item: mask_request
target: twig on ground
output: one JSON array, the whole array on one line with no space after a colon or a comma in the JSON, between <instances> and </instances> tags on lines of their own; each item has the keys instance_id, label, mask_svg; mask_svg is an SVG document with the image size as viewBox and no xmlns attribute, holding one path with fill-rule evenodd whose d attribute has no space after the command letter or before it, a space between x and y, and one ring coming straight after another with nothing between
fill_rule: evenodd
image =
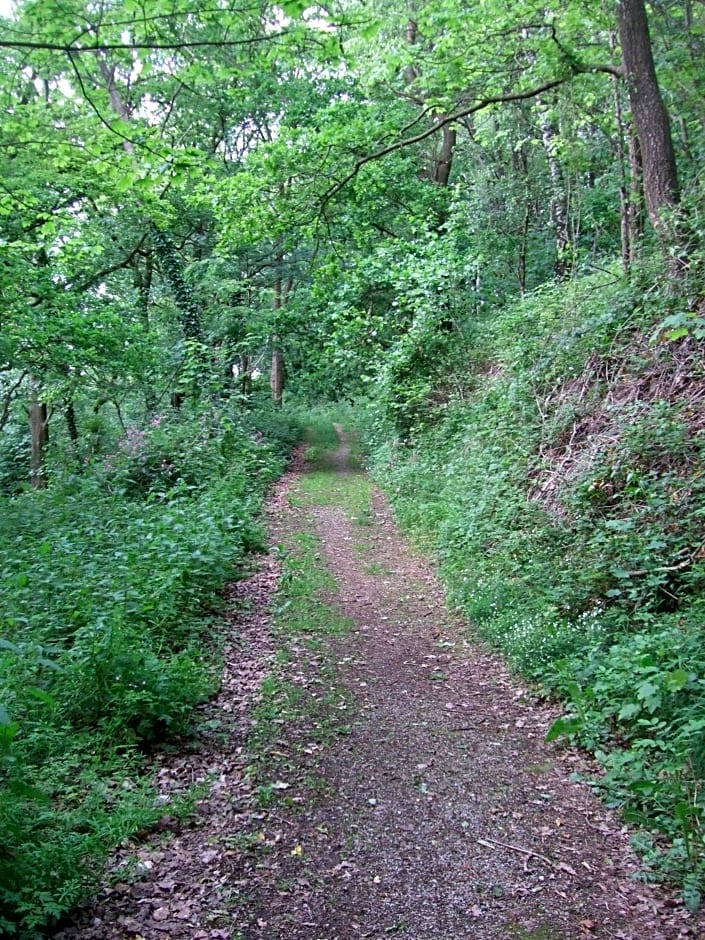
<instances>
[{"instance_id":1,"label":"twig on ground","mask_svg":"<svg viewBox=\"0 0 705 940\"><path fill-rule=\"evenodd\" d=\"M563 862L555 862L549 858L541 854L529 849L492 839L477 839L478 843L488 848L502 847L522 854L528 857L532 857L540 860L557 870L564 871L576 877L576 871L570 866Z\"/></svg>"}]
</instances>

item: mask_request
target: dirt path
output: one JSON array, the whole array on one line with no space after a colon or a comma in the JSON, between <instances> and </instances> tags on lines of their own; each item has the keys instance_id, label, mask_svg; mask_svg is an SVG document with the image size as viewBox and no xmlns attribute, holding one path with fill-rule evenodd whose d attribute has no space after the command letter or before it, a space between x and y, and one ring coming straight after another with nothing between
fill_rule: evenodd
<instances>
[{"instance_id":1,"label":"dirt path","mask_svg":"<svg viewBox=\"0 0 705 940\"><path fill-rule=\"evenodd\" d=\"M674 899L633 879L638 867L628 848L628 834L572 774L588 772L582 760L542 741L555 712L537 703L496 658L466 640L467 629L447 612L439 582L397 534L384 499L376 492L364 526L339 507L360 479L348 469L348 450L344 437L330 473L335 500L296 499L301 476L289 475L272 499L270 515L273 540L286 545L297 532L314 530L323 560L337 581L326 597L351 623L347 634L313 642L291 640L289 661L276 667L321 709L321 700L345 715L345 725L322 742L310 737L304 716L276 719L281 730L272 752L273 801L262 804L262 788L248 771L247 739L251 708L275 648L265 607L279 570L273 556L254 584L252 609L239 620L221 695L214 705L218 730L192 754L164 759L163 782L166 791L209 772L215 776L193 825L181 829L168 823L141 846L130 877L119 878L134 850L128 849L114 862L119 881L61 938L176 937L255 940L352 940L356 938L570 940L589 937L634 940L705 936Z\"/></svg>"}]
</instances>

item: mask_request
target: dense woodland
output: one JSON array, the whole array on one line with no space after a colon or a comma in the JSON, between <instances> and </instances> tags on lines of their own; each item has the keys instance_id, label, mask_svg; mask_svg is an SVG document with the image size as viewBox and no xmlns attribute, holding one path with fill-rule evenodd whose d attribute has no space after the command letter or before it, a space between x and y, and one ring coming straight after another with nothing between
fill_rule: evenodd
<instances>
[{"instance_id":1,"label":"dense woodland","mask_svg":"<svg viewBox=\"0 0 705 940\"><path fill-rule=\"evenodd\" d=\"M705 872L702 781L705 762L703 451L705 7L694 0L514 0L339 0L319 5L300 0L21 0L1 23L0 330L0 930L33 937L79 900L109 848L159 815L141 768L154 745L190 732L194 704L208 697L217 682L217 649L205 641L223 583L244 569L263 537L255 517L265 489L281 470L311 404L346 403L367 449L371 471L392 496L399 518L440 565L454 601L515 666L567 706L550 735L592 749L605 769L600 786L631 822L652 878L673 878L696 909Z\"/></svg>"}]
</instances>

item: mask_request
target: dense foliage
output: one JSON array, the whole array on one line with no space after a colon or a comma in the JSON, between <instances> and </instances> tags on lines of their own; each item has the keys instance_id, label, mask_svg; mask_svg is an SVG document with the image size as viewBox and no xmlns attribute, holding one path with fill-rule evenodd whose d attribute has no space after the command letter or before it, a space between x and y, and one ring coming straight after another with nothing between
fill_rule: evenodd
<instances>
[{"instance_id":1,"label":"dense foliage","mask_svg":"<svg viewBox=\"0 0 705 940\"><path fill-rule=\"evenodd\" d=\"M97 874L96 863L115 844L165 813L146 781L139 783L143 758L154 745L194 731L193 706L207 698L217 685L217 648L209 641L211 621L218 615L220 587L244 568L246 553L260 547L262 535L253 519L265 487L282 466L283 447L294 435L281 421L258 423L275 434L255 440L248 423L231 415L216 416L201 409L189 415L153 419L149 431L128 427L114 451L80 474L58 470L49 488L4 500L0 539L2 598L0 765L4 783L0 796L0 928L9 933L17 924L27 936L79 900Z\"/></svg>"},{"instance_id":2,"label":"dense foliage","mask_svg":"<svg viewBox=\"0 0 705 940\"><path fill-rule=\"evenodd\" d=\"M695 905L704 856L701 821L703 666L699 640L702 579L700 416L703 326L703 7L692 3L458 0L208 3L197 0L18 0L0 23L2 134L0 141L0 462L2 618L0 713L0 913L6 929L37 930L76 901L83 883L77 862L102 853L152 807L141 789L117 785L152 743L190 731L193 707L213 687L201 627L219 586L258 541L253 513L290 440L289 403L365 398L375 465L405 520L434 548L458 603L519 668L573 704L555 730L597 751L607 770L603 786L650 833L641 844L654 860L662 849Z\"/></svg>"}]
</instances>

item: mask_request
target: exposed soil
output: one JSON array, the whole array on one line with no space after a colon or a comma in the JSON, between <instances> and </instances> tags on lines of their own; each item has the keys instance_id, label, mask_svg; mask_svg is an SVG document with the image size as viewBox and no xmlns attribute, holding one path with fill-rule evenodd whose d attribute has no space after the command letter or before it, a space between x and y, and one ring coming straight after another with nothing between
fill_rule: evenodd
<instances>
[{"instance_id":1,"label":"exposed soil","mask_svg":"<svg viewBox=\"0 0 705 940\"><path fill-rule=\"evenodd\" d=\"M637 333L618 359L594 353L588 359L581 374L552 389L543 401L537 402L541 415L549 415L551 423L563 420L562 434L549 433L547 441L539 448L540 468L534 471L531 495L558 517L566 514L562 499L567 485L583 476L621 441L625 426L645 418L657 403L669 405L674 419L680 420L693 444L693 461L699 451L698 439L705 431L705 377L702 344L693 337L654 345L652 337ZM673 454L664 446L655 467L653 455L648 464L661 473L684 473L683 453Z\"/></svg>"},{"instance_id":2,"label":"exposed soil","mask_svg":"<svg viewBox=\"0 0 705 940\"><path fill-rule=\"evenodd\" d=\"M213 775L192 822L180 828L170 817L139 846L125 846L111 864L112 886L56 938L194 938L345 940L396 936L419 940L450 940L496 938L653 940L705 936L704 921L691 918L672 894L634 879L640 868L629 849L629 833L575 776L592 772L581 756L543 742L555 713L510 675L499 659L467 639L468 629L446 607L441 587L424 560L408 548L396 530L384 498L376 493L370 525L359 526L337 507L292 508L287 498L302 472L299 466L281 482L268 505L273 543L313 525L339 589L330 599L352 622L350 633L315 651L301 643L298 660L280 667L316 697L319 662L333 658L336 682L346 689L347 734L334 734L325 746L305 746L306 728L283 726L279 748L291 775L276 782L287 798L265 807L255 799L246 746L252 706L276 648L266 608L278 577L276 554L269 555L258 574L235 591L250 602L232 613L233 634L220 696L208 708L209 728L189 752L162 756L159 779L165 795ZM353 479L344 438L336 458L338 486L345 488Z\"/></svg>"}]
</instances>

